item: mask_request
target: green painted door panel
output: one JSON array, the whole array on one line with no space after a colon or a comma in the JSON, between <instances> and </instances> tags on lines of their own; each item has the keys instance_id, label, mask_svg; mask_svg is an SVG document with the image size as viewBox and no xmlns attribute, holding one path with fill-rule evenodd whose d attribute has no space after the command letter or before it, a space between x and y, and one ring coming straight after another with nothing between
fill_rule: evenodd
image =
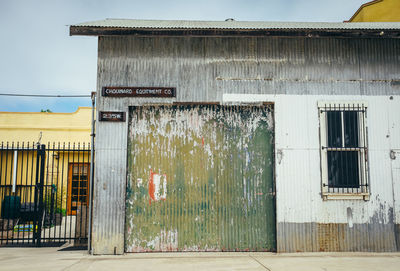
<instances>
[{"instance_id":1,"label":"green painted door panel","mask_svg":"<svg viewBox=\"0 0 400 271\"><path fill-rule=\"evenodd\" d=\"M262 107L198 105L196 106L156 106L130 107L129 120L128 153L128 167L126 205L125 250L129 252L162 251L274 251L276 247L276 227L274 202L273 145L273 113L271 108L267 106Z\"/></svg>"}]
</instances>

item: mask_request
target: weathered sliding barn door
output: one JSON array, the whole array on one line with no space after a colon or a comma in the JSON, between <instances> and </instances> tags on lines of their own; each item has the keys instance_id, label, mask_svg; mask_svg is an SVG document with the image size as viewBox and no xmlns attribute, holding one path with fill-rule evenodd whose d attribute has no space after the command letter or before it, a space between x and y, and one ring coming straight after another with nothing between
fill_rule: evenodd
<instances>
[{"instance_id":1,"label":"weathered sliding barn door","mask_svg":"<svg viewBox=\"0 0 400 271\"><path fill-rule=\"evenodd\" d=\"M130 107L128 147L128 169L126 203L125 251L130 252L163 251L274 251L276 246L275 225L273 157L273 114L270 106L257 107L204 105L190 106L158 106Z\"/></svg>"}]
</instances>

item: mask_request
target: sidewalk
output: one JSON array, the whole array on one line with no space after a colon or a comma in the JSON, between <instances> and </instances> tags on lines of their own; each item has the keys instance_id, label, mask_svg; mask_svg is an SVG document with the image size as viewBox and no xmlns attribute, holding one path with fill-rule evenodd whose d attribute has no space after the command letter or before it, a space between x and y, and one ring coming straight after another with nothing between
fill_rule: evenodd
<instances>
[{"instance_id":1,"label":"sidewalk","mask_svg":"<svg viewBox=\"0 0 400 271\"><path fill-rule=\"evenodd\" d=\"M149 270L153 271L170 270L176 271L217 270L267 270L276 271L293 270L318 271L323 270L327 271L334 270L375 270L396 271L400 270L400 253L307 253L285 254L261 253L163 253L129 254L121 256L89 256L86 251L59 251L60 248L10 248L0 247L0 270L75 270L91 270L95 271L108 270L139 270L144 271Z\"/></svg>"}]
</instances>

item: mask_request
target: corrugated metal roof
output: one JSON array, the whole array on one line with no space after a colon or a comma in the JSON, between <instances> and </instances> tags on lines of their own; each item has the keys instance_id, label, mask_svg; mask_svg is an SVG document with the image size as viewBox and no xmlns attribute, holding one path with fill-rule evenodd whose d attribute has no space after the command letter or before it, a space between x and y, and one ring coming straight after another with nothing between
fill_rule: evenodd
<instances>
[{"instance_id":1,"label":"corrugated metal roof","mask_svg":"<svg viewBox=\"0 0 400 271\"><path fill-rule=\"evenodd\" d=\"M249 30L251 29L256 30L277 29L288 30L304 30L308 29L319 30L388 30L400 30L400 22L380 22L344 23L340 22L336 23L328 22L273 22L251 21L199 21L177 20L146 20L124 19L107 19L103 20L89 22L72 25L72 27L104 27L121 28L144 29L179 29L200 30L204 29Z\"/></svg>"}]
</instances>

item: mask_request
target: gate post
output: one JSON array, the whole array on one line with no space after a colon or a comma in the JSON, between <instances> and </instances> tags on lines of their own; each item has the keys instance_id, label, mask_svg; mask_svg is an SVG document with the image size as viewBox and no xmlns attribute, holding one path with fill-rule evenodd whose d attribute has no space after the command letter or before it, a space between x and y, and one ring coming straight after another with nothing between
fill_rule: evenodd
<instances>
[{"instance_id":1,"label":"gate post","mask_svg":"<svg viewBox=\"0 0 400 271\"><path fill-rule=\"evenodd\" d=\"M35 213L36 211L35 219L33 227L33 241L39 248L41 245L41 233L44 215L43 195L45 166L45 144L39 145L38 143L37 148L36 173L35 198Z\"/></svg>"}]
</instances>

